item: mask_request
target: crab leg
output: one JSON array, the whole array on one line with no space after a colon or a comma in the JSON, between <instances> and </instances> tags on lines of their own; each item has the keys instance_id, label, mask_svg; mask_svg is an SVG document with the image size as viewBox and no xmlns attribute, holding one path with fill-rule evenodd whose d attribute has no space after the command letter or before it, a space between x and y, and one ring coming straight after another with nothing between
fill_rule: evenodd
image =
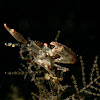
<instances>
[{"instance_id":1,"label":"crab leg","mask_svg":"<svg viewBox=\"0 0 100 100\"><path fill-rule=\"evenodd\" d=\"M27 42L25 38L19 33L14 30L15 29L10 29L5 23L4 26L11 35L18 41L22 43L27 44Z\"/></svg>"},{"instance_id":2,"label":"crab leg","mask_svg":"<svg viewBox=\"0 0 100 100\"><path fill-rule=\"evenodd\" d=\"M73 64L77 61L76 56L76 54L70 49L68 47L57 42L52 42L49 44L55 46L52 50L52 52L55 56L57 54L61 57L56 59L55 58L55 62L64 63L69 64Z\"/></svg>"}]
</instances>

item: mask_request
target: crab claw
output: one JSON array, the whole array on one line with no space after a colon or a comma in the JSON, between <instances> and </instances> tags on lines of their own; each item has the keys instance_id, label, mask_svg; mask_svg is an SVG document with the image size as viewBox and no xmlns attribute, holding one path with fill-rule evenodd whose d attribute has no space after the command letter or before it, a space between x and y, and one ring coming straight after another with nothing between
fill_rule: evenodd
<instances>
[{"instance_id":1,"label":"crab claw","mask_svg":"<svg viewBox=\"0 0 100 100\"><path fill-rule=\"evenodd\" d=\"M26 44L27 42L23 36L19 33L14 30L15 29L10 29L5 23L4 26L9 33L18 41L22 43Z\"/></svg>"},{"instance_id":2,"label":"crab claw","mask_svg":"<svg viewBox=\"0 0 100 100\"><path fill-rule=\"evenodd\" d=\"M52 53L55 55L59 55L61 57L56 59L55 58L55 62L63 63L68 64L73 64L77 61L76 57L77 57L75 53L70 49L68 47L57 42L51 42L50 45L56 46L52 49Z\"/></svg>"}]
</instances>

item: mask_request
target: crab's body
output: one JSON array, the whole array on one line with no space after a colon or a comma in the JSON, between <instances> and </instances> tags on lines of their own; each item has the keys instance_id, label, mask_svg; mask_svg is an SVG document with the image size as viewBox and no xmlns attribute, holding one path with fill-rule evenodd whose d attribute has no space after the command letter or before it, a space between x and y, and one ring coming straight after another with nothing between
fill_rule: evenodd
<instances>
[{"instance_id":1,"label":"crab's body","mask_svg":"<svg viewBox=\"0 0 100 100\"><path fill-rule=\"evenodd\" d=\"M42 43L30 40L28 41L19 33L14 30L15 29L10 29L5 23L4 26L11 35L18 41L22 43L23 43L20 49L20 54L22 59L27 60L29 60L31 63L36 64L44 68L48 71L54 67L61 67L58 65L54 63L74 64L77 60L76 59L76 54L70 49L66 46L54 41L55 42L51 42L49 47L47 43L42 44L44 43ZM25 58L23 55L24 52L28 52L27 56ZM59 69L63 71L63 68L57 68ZM54 47L51 46L53 45Z\"/></svg>"}]
</instances>

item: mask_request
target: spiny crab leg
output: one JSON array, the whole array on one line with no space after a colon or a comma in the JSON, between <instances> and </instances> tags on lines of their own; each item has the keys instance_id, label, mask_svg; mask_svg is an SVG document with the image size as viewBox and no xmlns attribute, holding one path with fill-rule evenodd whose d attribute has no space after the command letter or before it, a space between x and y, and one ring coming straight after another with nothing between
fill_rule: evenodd
<instances>
[{"instance_id":1,"label":"spiny crab leg","mask_svg":"<svg viewBox=\"0 0 100 100\"><path fill-rule=\"evenodd\" d=\"M75 53L70 49L68 47L57 42L52 42L49 44L55 46L52 50L52 52L55 56L57 54L61 57L54 60L56 61L56 62L69 64L73 64L77 61L76 57L77 57Z\"/></svg>"},{"instance_id":2,"label":"spiny crab leg","mask_svg":"<svg viewBox=\"0 0 100 100\"><path fill-rule=\"evenodd\" d=\"M22 43L27 44L27 42L25 38L19 33L14 30L15 29L10 29L5 23L4 26L11 35L18 41Z\"/></svg>"}]
</instances>

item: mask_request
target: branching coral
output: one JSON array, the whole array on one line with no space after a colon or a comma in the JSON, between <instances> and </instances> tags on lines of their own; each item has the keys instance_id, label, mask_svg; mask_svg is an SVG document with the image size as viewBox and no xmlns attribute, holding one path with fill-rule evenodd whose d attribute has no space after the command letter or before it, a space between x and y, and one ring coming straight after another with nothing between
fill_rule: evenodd
<instances>
[{"instance_id":1,"label":"branching coral","mask_svg":"<svg viewBox=\"0 0 100 100\"><path fill-rule=\"evenodd\" d=\"M99 79L100 81L100 77L99 70L97 62L98 58L98 54L95 58L93 66L91 70L90 77L90 81L87 85L86 81L85 70L84 64L82 58L82 56L80 56L80 60L82 68L82 78L83 88L79 89L77 83L77 82L74 75L72 75L72 77L75 89L76 89L76 93L71 95L71 96L68 97L64 100L72 100L70 99L74 100L76 96L77 98L78 96L78 99L82 100L86 100L85 96L83 97L79 96L83 93L95 96L96 97L97 96L98 97L99 96L100 98L100 88L97 87L99 86L100 86ZM96 72L96 75L94 79L93 75L94 77L94 72ZM96 87L96 86L93 85L95 84L99 85ZM97 92L93 92L93 90L95 91Z\"/></svg>"}]
</instances>

